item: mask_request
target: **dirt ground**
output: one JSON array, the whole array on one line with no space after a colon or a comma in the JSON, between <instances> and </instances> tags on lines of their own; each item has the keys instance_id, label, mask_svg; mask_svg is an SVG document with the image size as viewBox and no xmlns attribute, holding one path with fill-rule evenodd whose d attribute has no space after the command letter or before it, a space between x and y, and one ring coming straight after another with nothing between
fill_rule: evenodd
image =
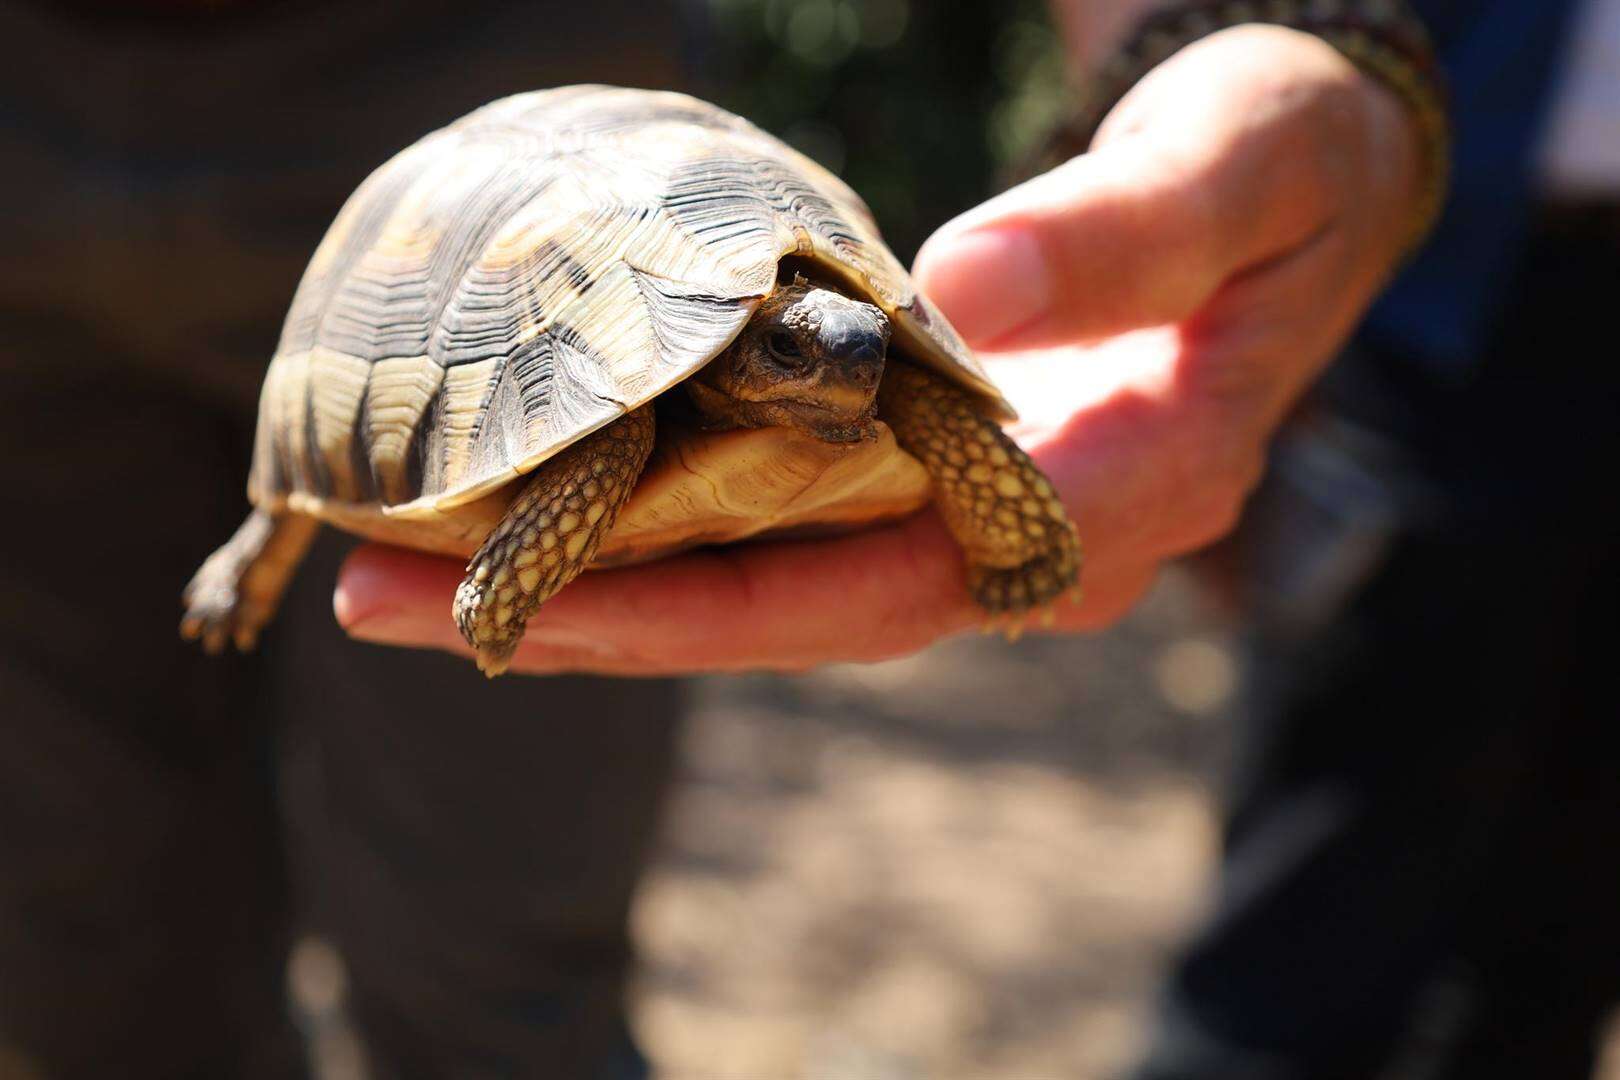
<instances>
[{"instance_id":1,"label":"dirt ground","mask_svg":"<svg viewBox=\"0 0 1620 1080\"><path fill-rule=\"evenodd\" d=\"M638 1032L664 1078L753 1078L1100 1077L1129 1056L1161 961L1193 911L1213 847L1206 788L1224 747L1219 714L1233 687L1231 655L1172 581L1123 628L1099 639L964 638L909 659L872 667L837 667L794 679L752 678L707 681L687 740L683 783L671 812L666 850L637 907L636 930L646 959L637 997Z\"/></svg>"}]
</instances>

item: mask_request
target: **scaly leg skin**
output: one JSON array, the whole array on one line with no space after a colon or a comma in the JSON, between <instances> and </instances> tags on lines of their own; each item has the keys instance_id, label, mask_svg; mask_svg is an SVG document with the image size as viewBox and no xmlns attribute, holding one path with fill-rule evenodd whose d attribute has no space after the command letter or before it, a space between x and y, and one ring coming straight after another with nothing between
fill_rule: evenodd
<instances>
[{"instance_id":1,"label":"scaly leg skin","mask_svg":"<svg viewBox=\"0 0 1620 1080\"><path fill-rule=\"evenodd\" d=\"M478 667L491 678L505 671L530 616L589 565L639 478L654 443L655 425L652 405L645 405L562 451L535 470L502 519L471 560L454 599L453 616L464 638L475 648Z\"/></svg>"},{"instance_id":2,"label":"scaly leg skin","mask_svg":"<svg viewBox=\"0 0 1620 1080\"><path fill-rule=\"evenodd\" d=\"M1036 465L964 391L925 370L891 357L879 391L879 416L891 426L901 447L921 461L933 480L935 501L950 531L963 548L968 564L969 587L977 603L994 619L1006 615L1008 637L1018 637L1027 614L1041 610L1050 620L1055 602L1066 593L1077 601L1081 551L1077 532L1049 482Z\"/></svg>"},{"instance_id":3,"label":"scaly leg skin","mask_svg":"<svg viewBox=\"0 0 1620 1080\"><path fill-rule=\"evenodd\" d=\"M262 629L272 618L293 575L321 527L318 521L303 515L287 513L276 515L256 508L228 541L206 560L183 591L182 602L186 610L180 625L181 635L188 640L200 640L206 653L219 654L229 640L243 653L253 648Z\"/></svg>"}]
</instances>

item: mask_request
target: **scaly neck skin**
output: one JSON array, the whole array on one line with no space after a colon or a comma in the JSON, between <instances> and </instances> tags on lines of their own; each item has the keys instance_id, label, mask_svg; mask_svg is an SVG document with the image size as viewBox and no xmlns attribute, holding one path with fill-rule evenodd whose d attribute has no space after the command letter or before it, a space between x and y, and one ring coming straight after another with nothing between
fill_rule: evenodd
<instances>
[{"instance_id":1,"label":"scaly neck skin","mask_svg":"<svg viewBox=\"0 0 1620 1080\"><path fill-rule=\"evenodd\" d=\"M768 297L731 346L685 384L689 396L708 426L716 428L782 426L803 430L829 442L850 442L872 437L877 387L882 375L889 330L888 320L878 308L800 280L780 287Z\"/></svg>"},{"instance_id":2,"label":"scaly neck skin","mask_svg":"<svg viewBox=\"0 0 1620 1080\"><path fill-rule=\"evenodd\" d=\"M684 383L689 397L703 419L703 427L710 430L726 430L739 428L786 427L805 432L823 441L845 443L865 441L875 437L874 407L869 407L861 414L836 413L808 403L790 401L752 402L730 397L694 378Z\"/></svg>"}]
</instances>

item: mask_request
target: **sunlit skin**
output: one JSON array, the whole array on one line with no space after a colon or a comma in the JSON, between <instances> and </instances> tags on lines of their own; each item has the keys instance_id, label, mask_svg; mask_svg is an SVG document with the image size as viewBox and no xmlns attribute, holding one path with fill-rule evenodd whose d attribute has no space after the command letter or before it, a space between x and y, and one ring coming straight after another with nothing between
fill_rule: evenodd
<instances>
[{"instance_id":1,"label":"sunlit skin","mask_svg":"<svg viewBox=\"0 0 1620 1080\"><path fill-rule=\"evenodd\" d=\"M1224 31L1173 56L1132 92L1107 120L1091 152L944 225L917 256L915 277L992 368L1004 370L1016 404L1034 403L1018 436L1058 489L1087 546L1083 604L1060 606L1057 629L1096 630L1118 621L1142 595L1165 563L1228 532L1260 472L1266 445L1285 413L1342 343L1399 259L1421 186L1415 133L1399 102L1320 41L1290 30L1253 26ZM935 515L924 515L841 539L757 544L691 552L652 565L584 574L533 618L511 669L536 673L577 670L625 674L807 668L821 663L902 656L983 622L964 589L961 553ZM334 602L339 620L357 639L467 652L445 613L464 568L456 561L366 544L344 565Z\"/></svg>"}]
</instances>

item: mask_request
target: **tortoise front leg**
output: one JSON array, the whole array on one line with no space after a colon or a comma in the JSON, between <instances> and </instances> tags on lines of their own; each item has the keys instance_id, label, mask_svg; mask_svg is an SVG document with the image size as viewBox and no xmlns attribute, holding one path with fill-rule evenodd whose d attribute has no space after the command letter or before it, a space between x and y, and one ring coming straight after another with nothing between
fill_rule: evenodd
<instances>
[{"instance_id":1,"label":"tortoise front leg","mask_svg":"<svg viewBox=\"0 0 1620 1080\"><path fill-rule=\"evenodd\" d=\"M962 389L916 366L891 358L879 391L879 417L891 426L901 447L923 463L933 482L935 504L966 555L970 588L977 603L991 615L1012 614L1014 632L1022 626L1021 614L1051 604L1066 592L1076 597L1081 555L1079 536L1051 485L1036 465Z\"/></svg>"},{"instance_id":2,"label":"tortoise front leg","mask_svg":"<svg viewBox=\"0 0 1620 1080\"><path fill-rule=\"evenodd\" d=\"M565 449L536 469L493 531L470 561L453 603L453 616L464 638L476 649L478 667L491 677L504 672L529 620L544 602L575 578L591 561L639 478L655 440L654 408L649 403Z\"/></svg>"},{"instance_id":3,"label":"tortoise front leg","mask_svg":"<svg viewBox=\"0 0 1620 1080\"><path fill-rule=\"evenodd\" d=\"M296 513L273 514L256 508L229 540L206 560L183 591L182 602L186 610L179 630L187 640L200 640L206 653L218 654L229 639L244 653L253 647L263 626L272 618L293 575L321 527L315 519Z\"/></svg>"}]
</instances>

